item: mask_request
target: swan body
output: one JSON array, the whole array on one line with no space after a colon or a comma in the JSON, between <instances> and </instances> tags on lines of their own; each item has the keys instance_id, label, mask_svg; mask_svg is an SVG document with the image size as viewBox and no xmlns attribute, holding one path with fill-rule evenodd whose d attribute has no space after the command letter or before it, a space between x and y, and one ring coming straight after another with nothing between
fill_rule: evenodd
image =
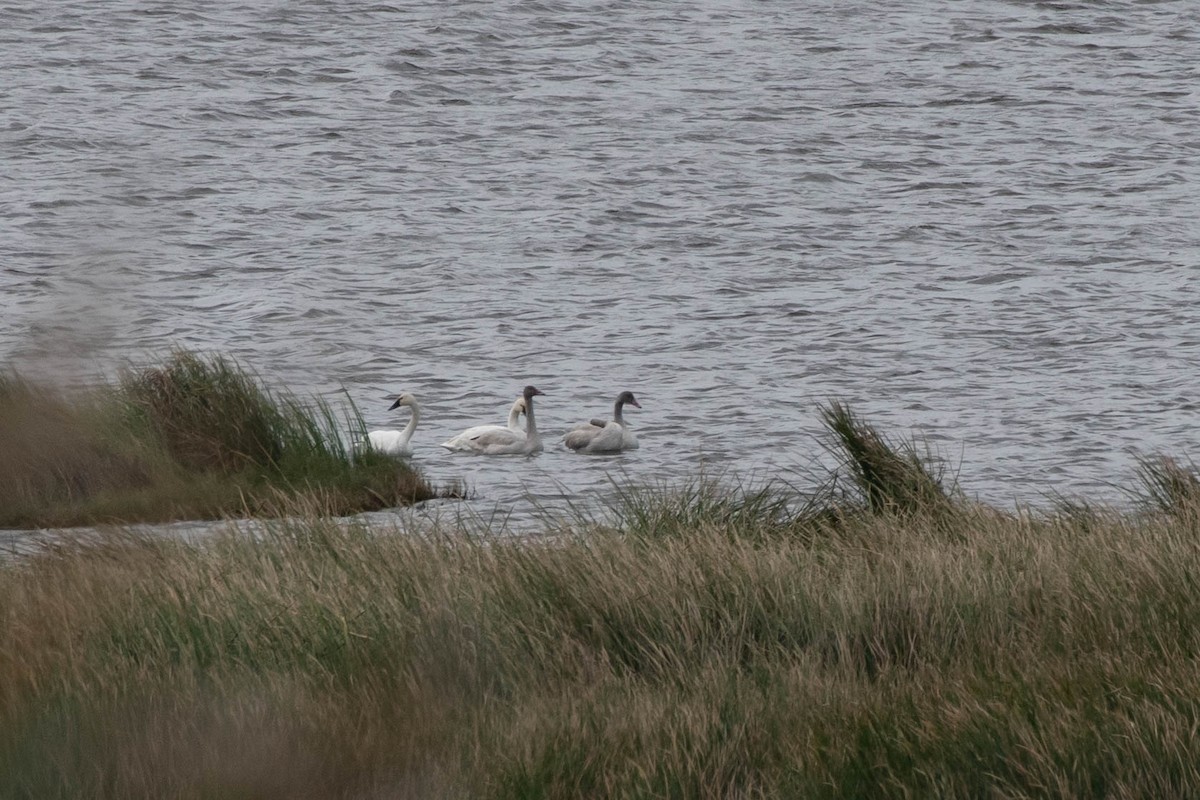
<instances>
[{"instance_id":1,"label":"swan body","mask_svg":"<svg viewBox=\"0 0 1200 800\"><path fill-rule=\"evenodd\" d=\"M406 391L398 396L393 405L389 407L389 411L405 406L411 408L411 415L408 423L403 430L378 430L370 431L367 435L367 442L371 448L390 456L399 457L411 456L412 452L410 441L420 418L420 411L415 397Z\"/></svg>"},{"instance_id":2,"label":"swan body","mask_svg":"<svg viewBox=\"0 0 1200 800\"><path fill-rule=\"evenodd\" d=\"M524 388L522 399L524 404L527 428L523 431L518 428L503 428L499 426L484 426L492 429L467 438L455 446L450 445L464 436L467 432L452 439L442 445L454 450L463 450L488 455L515 454L532 454L543 450L543 445L536 428L532 398L543 393L534 386L530 385Z\"/></svg>"},{"instance_id":3,"label":"swan body","mask_svg":"<svg viewBox=\"0 0 1200 800\"><path fill-rule=\"evenodd\" d=\"M452 451L472 451L476 449L475 441L481 437L487 437L491 434L502 433L506 431L514 431L522 434L520 426L520 417L525 411L524 397L518 397L511 407L506 426L491 424L478 425L467 429L439 445Z\"/></svg>"},{"instance_id":4,"label":"swan body","mask_svg":"<svg viewBox=\"0 0 1200 800\"><path fill-rule=\"evenodd\" d=\"M618 397L614 406L614 416L612 420L594 419L569 431L563 438L564 444L571 450L584 453L611 453L635 449L640 447L636 436L623 419L623 407L627 404L637 408L642 408L631 391L624 391Z\"/></svg>"}]
</instances>

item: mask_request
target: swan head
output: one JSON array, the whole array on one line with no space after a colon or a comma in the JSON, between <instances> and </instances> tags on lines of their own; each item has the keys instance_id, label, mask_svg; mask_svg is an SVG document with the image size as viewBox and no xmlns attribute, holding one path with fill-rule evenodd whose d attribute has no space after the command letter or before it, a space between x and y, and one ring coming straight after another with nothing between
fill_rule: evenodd
<instances>
[{"instance_id":1,"label":"swan head","mask_svg":"<svg viewBox=\"0 0 1200 800\"><path fill-rule=\"evenodd\" d=\"M512 410L520 414L526 413L526 405L524 397L521 397L516 400L513 405Z\"/></svg>"},{"instance_id":2,"label":"swan head","mask_svg":"<svg viewBox=\"0 0 1200 800\"><path fill-rule=\"evenodd\" d=\"M416 400L415 396L407 392L402 392L397 398L394 403L390 406L388 410L393 410L402 406L415 407L416 405Z\"/></svg>"},{"instance_id":3,"label":"swan head","mask_svg":"<svg viewBox=\"0 0 1200 800\"><path fill-rule=\"evenodd\" d=\"M542 395L545 393L531 385L524 386L523 394L523 398L527 407L533 395Z\"/></svg>"},{"instance_id":4,"label":"swan head","mask_svg":"<svg viewBox=\"0 0 1200 800\"><path fill-rule=\"evenodd\" d=\"M634 395L631 391L624 391L617 397L617 403L623 405L630 405L636 408L642 408L636 399Z\"/></svg>"}]
</instances>

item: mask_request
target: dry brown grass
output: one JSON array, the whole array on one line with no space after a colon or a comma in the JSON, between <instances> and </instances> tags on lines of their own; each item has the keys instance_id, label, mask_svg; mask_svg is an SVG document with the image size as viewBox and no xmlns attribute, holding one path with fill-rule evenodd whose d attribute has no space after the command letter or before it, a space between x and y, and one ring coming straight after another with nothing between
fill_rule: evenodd
<instances>
[{"instance_id":1,"label":"dry brown grass","mask_svg":"<svg viewBox=\"0 0 1200 800\"><path fill-rule=\"evenodd\" d=\"M1200 650L1200 536L1177 516L1010 514L963 505L953 532L942 517L868 515L807 535L783 519L738 536L746 516L670 532L582 529L544 545L451 534L438 538L344 528L320 519L274 525L260 540L234 532L197 545L117 535L98 544L69 546L0 571L0 796L347 797L577 797L1184 796L1200 791L1196 657Z\"/></svg>"}]
</instances>

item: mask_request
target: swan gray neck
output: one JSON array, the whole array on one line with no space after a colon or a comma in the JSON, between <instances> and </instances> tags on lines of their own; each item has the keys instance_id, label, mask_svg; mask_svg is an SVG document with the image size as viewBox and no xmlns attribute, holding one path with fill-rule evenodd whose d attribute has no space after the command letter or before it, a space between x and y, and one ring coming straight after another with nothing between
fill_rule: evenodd
<instances>
[{"instance_id":1,"label":"swan gray neck","mask_svg":"<svg viewBox=\"0 0 1200 800\"><path fill-rule=\"evenodd\" d=\"M626 402L622 399L618 399L614 406L614 421L623 427L624 427L623 414L623 407Z\"/></svg>"},{"instance_id":2,"label":"swan gray neck","mask_svg":"<svg viewBox=\"0 0 1200 800\"><path fill-rule=\"evenodd\" d=\"M534 413L533 395L527 395L524 397L525 403L526 425L526 434L528 441L532 444L540 443L540 439L536 427Z\"/></svg>"}]
</instances>

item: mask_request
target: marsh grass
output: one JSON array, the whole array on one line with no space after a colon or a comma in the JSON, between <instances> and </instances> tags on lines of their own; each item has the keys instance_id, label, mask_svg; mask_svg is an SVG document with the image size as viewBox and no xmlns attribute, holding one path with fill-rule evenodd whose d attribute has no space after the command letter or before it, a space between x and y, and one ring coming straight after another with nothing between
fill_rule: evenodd
<instances>
[{"instance_id":1,"label":"marsh grass","mask_svg":"<svg viewBox=\"0 0 1200 800\"><path fill-rule=\"evenodd\" d=\"M270 392L246 370L222 357L176 352L162 365L124 372L116 385L70 396L30 383L11 373L0 378L0 527L56 527L86 524L258 515L284 497L317 499L330 514L342 514L406 504L460 491L454 488L438 493L414 468L367 449L354 449L346 437L363 432L363 422L352 405L340 415L324 401L303 404L290 395Z\"/></svg>"},{"instance_id":2,"label":"marsh grass","mask_svg":"<svg viewBox=\"0 0 1200 800\"><path fill-rule=\"evenodd\" d=\"M702 478L677 489L623 489L608 516L559 522L548 539L489 537L476 530L415 534L292 514L249 531L233 528L197 543L115 532L50 546L42 554L0 567L0 796L17 798L730 797L1184 797L1200 794L1200 672L1200 540L1191 517L1082 505L1010 513L966 502L950 491L920 507L893 499L873 503L855 488L806 496L787 486ZM883 496L927 498L929 491L891 488Z\"/></svg>"},{"instance_id":3,"label":"marsh grass","mask_svg":"<svg viewBox=\"0 0 1200 800\"><path fill-rule=\"evenodd\" d=\"M818 409L828 432L822 446L836 458L836 467L823 476L805 476L812 487L803 493L779 478L756 482L729 476L699 476L679 483L650 486L613 482L615 524L627 534L652 538L690 536L700 527L718 527L739 540L748 541L784 535L806 541L814 537L834 536L853 527L852 520L865 516L918 516L946 523L981 510L964 501L953 482L948 486L943 462L929 447L921 447L916 440L894 441L884 436L845 405L835 401ZM594 521L584 514L575 520L581 525Z\"/></svg>"},{"instance_id":4,"label":"marsh grass","mask_svg":"<svg viewBox=\"0 0 1200 800\"><path fill-rule=\"evenodd\" d=\"M1188 796L1200 790L1196 656L1200 649L1200 540L1177 518L981 512L969 517L972 535L950 535L935 519L910 515L848 516L839 536L797 538L774 502L728 508L703 501L721 513L664 537L618 526L557 535L552 542L388 533L319 518L273 521L253 537L235 529L197 544L117 533L60 547L0 570L0 797L585 797ZM750 508L765 512L758 535L743 537Z\"/></svg>"}]
</instances>

